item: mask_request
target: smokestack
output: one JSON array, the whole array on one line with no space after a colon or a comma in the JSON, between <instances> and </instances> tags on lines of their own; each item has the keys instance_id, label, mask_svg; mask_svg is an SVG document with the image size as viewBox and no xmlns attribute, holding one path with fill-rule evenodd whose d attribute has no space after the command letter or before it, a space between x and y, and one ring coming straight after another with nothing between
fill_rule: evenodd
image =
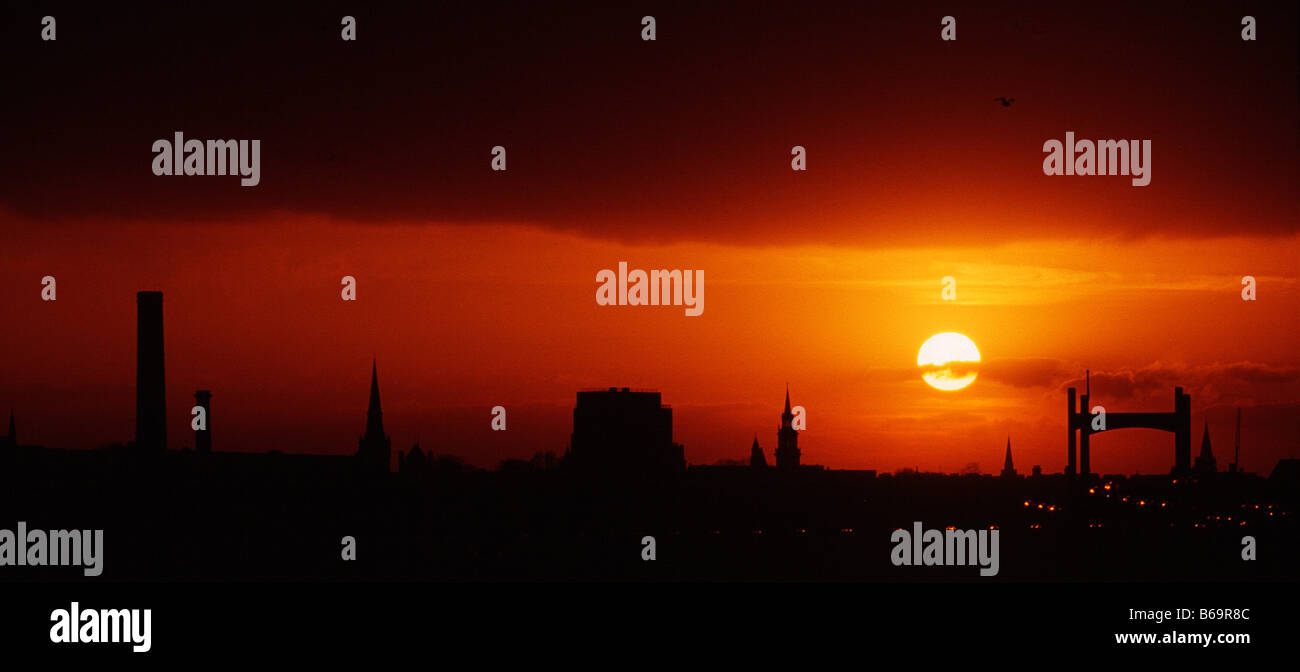
<instances>
[{"instance_id":1,"label":"smokestack","mask_svg":"<svg viewBox=\"0 0 1300 672\"><path fill-rule=\"evenodd\" d=\"M137 292L137 318L136 445L142 451L148 453L161 453L166 447L164 348L162 302L162 293L153 291Z\"/></svg>"},{"instance_id":2,"label":"smokestack","mask_svg":"<svg viewBox=\"0 0 1300 672\"><path fill-rule=\"evenodd\" d=\"M204 429L195 431L195 444L197 452L201 454L207 454L211 452L211 437L210 432L211 424L210 405L211 393L207 390L197 390L194 395L196 401L196 405L202 408L205 420Z\"/></svg>"}]
</instances>

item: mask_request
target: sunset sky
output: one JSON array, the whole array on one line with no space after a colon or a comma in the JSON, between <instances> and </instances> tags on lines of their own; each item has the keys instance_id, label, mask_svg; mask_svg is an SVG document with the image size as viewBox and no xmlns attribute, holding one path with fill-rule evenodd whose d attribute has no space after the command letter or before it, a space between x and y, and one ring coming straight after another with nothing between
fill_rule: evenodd
<instances>
[{"instance_id":1,"label":"sunset sky","mask_svg":"<svg viewBox=\"0 0 1300 672\"><path fill-rule=\"evenodd\" d=\"M80 449L133 438L136 291L164 291L170 447L193 446L187 423L194 389L211 389L214 449L351 453L363 428L371 358L377 359L386 426L396 452L414 443L482 465L566 447L576 390L620 386L661 390L690 463L746 458L755 433L770 460L785 389L809 414L800 442L804 462L846 468L998 471L1008 434L1019 470L1065 466L1065 391L1092 369L1093 401L1116 411L1172 410L1175 384L1192 395L1194 454L1206 419L1221 468L1231 460L1234 408L1243 407L1242 467L1265 473L1300 447L1300 202L1297 195L1297 11L1293 2L1253 7L1260 39L1240 40L1241 10L1101 4L1066 11L1030 4L988 11L940 5L776 10L737 5L654 4L566 13L529 8L427 10L419 16L333 6L268 14L246 10L4 10L3 80L13 95L0 113L0 414L14 408L21 442ZM177 131L196 139L261 138L261 185L241 188L237 177L154 177L150 144ZM704 269L704 315L688 318L679 307L598 307L595 274L623 260L633 269ZM1151 139L1152 183L1134 188L1126 177L1044 176L1042 144L1071 132L1084 139ZM1147 429L1094 436L1091 466L1100 473L1166 473L1173 462L1173 436ZM950 330L970 336L983 356L975 383L944 393L922 382L915 356L927 337ZM40 16L58 17L58 41L39 41ZM358 41L339 40L341 15L357 15ZM657 16L658 40L640 41L640 16ZM958 18L958 41L939 40L940 17ZM508 431L489 431L492 406L508 408ZM791 146L807 147L808 171L790 171ZM358 278L357 302L340 300L341 276ZM489 170L492 146L507 147L508 171ZM40 300L43 275L57 277L58 301ZM1258 301L1240 299L1243 275L1257 278ZM940 300L941 277L957 279L957 301Z\"/></svg>"}]
</instances>

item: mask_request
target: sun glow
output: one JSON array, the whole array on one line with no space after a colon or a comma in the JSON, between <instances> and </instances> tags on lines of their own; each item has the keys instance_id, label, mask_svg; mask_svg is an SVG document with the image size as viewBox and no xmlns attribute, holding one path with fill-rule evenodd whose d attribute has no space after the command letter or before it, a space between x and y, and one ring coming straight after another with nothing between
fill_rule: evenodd
<instances>
[{"instance_id":1,"label":"sun glow","mask_svg":"<svg viewBox=\"0 0 1300 672\"><path fill-rule=\"evenodd\" d=\"M977 377L976 365L980 360L980 354L973 341L960 333L946 332L931 336L921 347L918 353L917 364L922 370L922 378L934 388L947 391L959 390L971 384Z\"/></svg>"}]
</instances>

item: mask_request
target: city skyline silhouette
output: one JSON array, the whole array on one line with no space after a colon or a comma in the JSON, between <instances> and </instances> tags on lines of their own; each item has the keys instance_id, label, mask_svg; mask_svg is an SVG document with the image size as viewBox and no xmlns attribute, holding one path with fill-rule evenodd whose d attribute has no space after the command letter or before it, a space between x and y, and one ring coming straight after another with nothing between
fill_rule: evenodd
<instances>
[{"instance_id":1,"label":"city skyline silhouette","mask_svg":"<svg viewBox=\"0 0 1300 672\"><path fill-rule=\"evenodd\" d=\"M168 295L167 447L193 446L183 427L196 389L215 393L220 446L346 454L365 423L355 397L372 358L385 369L386 427L396 448L454 449L480 468L565 449L575 390L613 386L660 389L674 405L676 437L699 465L746 457L755 430L767 445L773 394L789 380L809 419L805 443L828 468L996 472L1007 433L1022 464L1061 470L1061 396L1091 369L1094 396L1126 412L1165 412L1174 386L1193 397L1192 425L1208 425L1214 445L1232 445L1236 408L1244 409L1242 466L1259 474L1299 454L1300 364L1294 352L1300 292L1297 276L1294 35L1284 30L1247 43L1229 8L1164 9L1107 2L1073 10L1024 3L965 16L958 40L942 41L933 8L852 6L828 14L786 7L739 13L708 5L673 8L673 27L652 43L639 39L639 18L616 6L555 13L544 7L437 6L357 13L365 38L344 43L332 11L267 8L252 22L222 7L178 8L125 17L105 7L78 11L70 40L45 43L20 20L4 22L0 51L29 67L8 73L24 102L0 111L15 135L0 171L0 225L5 231L0 300L12 328L1 331L0 409L14 408L30 440L53 448L92 448L134 438L130 295L144 288ZM596 305L594 275L623 261L642 269L704 269L709 307L689 325L679 309ZM1045 176L1042 147L1069 134L1153 141L1153 182L1137 189L1124 177ZM263 172L253 188L230 176L154 176L151 143L183 137L261 140ZM927 387L914 365L918 348L934 333L966 334L984 355L974 384L948 394ZM1103 473L1162 473L1169 469L1163 432L1136 430L1095 435L1092 468ZM1296 24L1295 6L1267 2L1253 14L1264 27ZM219 64L202 57L235 41L251 59ZM493 433L486 414L498 404L510 410L510 430ZM85 74L90 63L120 76L111 93ZM1051 43L1090 45L1094 59L1044 47ZM43 277L58 279L58 300L40 299ZM491 169L493 147L509 151L508 171ZM793 146L807 150L807 171L791 170ZM356 279L356 301L341 300L341 278ZM1242 300L1243 276L1257 280L1257 300ZM1181 38L1156 46L1151 25ZM315 53L316 67L293 68L301 53ZM943 299L943 277L955 279L955 300ZM1210 83L1233 104L1206 101ZM96 125L69 114L99 109Z\"/></svg>"},{"instance_id":2,"label":"city skyline silhouette","mask_svg":"<svg viewBox=\"0 0 1300 672\"><path fill-rule=\"evenodd\" d=\"M1216 3L881 3L817 0L798 3L166 3L75 5L21 2L0 6L0 80L0 346L0 646L21 660L219 658L430 659L432 649L489 652L498 666L692 660L716 652L732 663L977 656L1030 663L1071 655L1098 667L1152 653L1169 664L1215 651L1246 660L1293 648L1300 556L1300 5L1293 0Z\"/></svg>"},{"instance_id":3,"label":"city skyline silhouette","mask_svg":"<svg viewBox=\"0 0 1300 672\"><path fill-rule=\"evenodd\" d=\"M655 470L669 464L668 471L680 471L689 465L682 444L673 443L671 407L661 407L659 392L614 386L604 390L586 390L577 392L577 407L573 412L573 431L562 458L569 463L575 443L578 447L576 464L591 462L596 470ZM136 431L134 441L117 443L149 454L167 450L163 292L141 291L137 293L137 324ZM1110 411L1105 417L1111 431L1140 426L1174 433L1174 461L1169 473L1182 476L1191 473L1191 398L1176 387L1174 413ZM1095 414L1089 413L1091 394L1091 372L1085 372L1086 390L1076 402L1076 388L1068 388L1068 436L1065 465L1058 472L1035 465L1035 472L1091 476L1089 446L1091 436L1098 434ZM365 423L355 454L372 471L386 472L402 466L403 450L393 451L390 437L385 433L378 378L378 360L373 358ZM786 469L799 466L798 432L790 425L793 417L788 383L771 464ZM1217 473L1206 419L1195 470L1200 474ZM211 426L193 432L194 448L203 453L212 451ZM755 435L749 459L750 466L767 465L767 460ZM193 392L197 407L203 407L206 420L212 393L208 389ZM239 446L236 452L296 452L273 446ZM1230 471L1239 471L1240 412L1237 408L1236 450ZM17 447L14 435L15 415L10 409L10 431L5 445ZM1003 474L1012 473L1009 435ZM746 463L742 457L717 460L718 465ZM614 465L635 455L641 455L621 468ZM418 449L418 440L412 448L431 458L434 453ZM554 457L554 451L538 451L532 457L548 454ZM500 465L521 461L517 458L506 458ZM647 413L665 413L664 417L652 419ZM592 410L583 411L584 397ZM461 462L463 455L448 455ZM637 410L649 402L649 410ZM971 473L969 464L961 473ZM642 445L643 436L652 443Z\"/></svg>"}]
</instances>

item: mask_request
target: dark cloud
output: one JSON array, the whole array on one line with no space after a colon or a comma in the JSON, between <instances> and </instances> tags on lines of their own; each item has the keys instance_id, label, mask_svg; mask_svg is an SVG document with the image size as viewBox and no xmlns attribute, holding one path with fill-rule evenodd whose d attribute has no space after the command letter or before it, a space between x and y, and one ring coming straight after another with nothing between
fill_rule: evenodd
<instances>
[{"instance_id":1,"label":"dark cloud","mask_svg":"<svg viewBox=\"0 0 1300 672\"><path fill-rule=\"evenodd\" d=\"M1065 363L1060 360L1048 358L1003 358L989 360L981 365L980 370L981 377L985 380L1020 388L1049 387L1056 385L1067 376L1072 369Z\"/></svg>"},{"instance_id":2,"label":"dark cloud","mask_svg":"<svg viewBox=\"0 0 1300 672\"><path fill-rule=\"evenodd\" d=\"M977 372L981 381L998 383L1019 388L1050 388L1059 385L1073 373L1074 367L1061 360L1049 358L1000 358L974 362L954 362L942 365L925 365L914 368L876 369L867 374L866 379L884 382L891 382L913 380L918 374L918 369L923 373L927 372L946 373L954 378Z\"/></svg>"},{"instance_id":3,"label":"dark cloud","mask_svg":"<svg viewBox=\"0 0 1300 672\"><path fill-rule=\"evenodd\" d=\"M1185 392L1192 395L1194 406L1204 407L1217 404L1254 405L1300 402L1300 367L1293 365L1274 365L1256 362L1243 361L1190 366L1157 362L1142 368L1110 371L1092 371L1091 386L1094 400L1113 399L1117 401L1146 401L1165 398L1175 386L1182 386ZM1073 387L1082 390L1085 384L1083 377L1073 377L1060 383L1060 388Z\"/></svg>"},{"instance_id":4,"label":"dark cloud","mask_svg":"<svg viewBox=\"0 0 1300 672\"><path fill-rule=\"evenodd\" d=\"M1091 371L1090 382L1094 400L1110 400L1114 403L1162 401L1177 385L1192 395L1197 406L1204 407L1216 404L1263 405L1300 401L1300 366L1238 361L1239 362L1187 365L1157 362L1141 367ZM1084 367L1078 363L1052 358L999 358L976 363L955 363L943 366L920 367L927 370L944 371L957 378L970 372L977 372L982 383L996 383L1016 388L1039 388L1063 391L1070 386L1082 391L1086 385L1085 377L1078 374ZM912 380L918 374L914 368L874 369L865 376L868 381L893 382Z\"/></svg>"},{"instance_id":5,"label":"dark cloud","mask_svg":"<svg viewBox=\"0 0 1300 672\"><path fill-rule=\"evenodd\" d=\"M0 76L7 103L0 107L0 206L47 224L69 226L104 217L186 224L247 219L282 210L363 222L519 222L624 240L698 239L741 244L824 241L849 244L962 243L1084 235L1221 235L1230 218L1233 233L1271 235L1295 230L1296 71L1294 2L1251 9L1279 37L1248 45L1225 37L1223 11L1101 2L1079 9L1032 3L962 16L959 43L938 41L940 6L797 3L783 7L738 3L655 3L655 8L514 3L430 3L417 9L350 4L116 6L60 11L57 42L39 41L40 5L7 6L0 36ZM1048 178L1041 174L1042 143L1069 130L1088 137L1150 137L1154 144L1152 187L1132 188L1124 178ZM234 178L154 177L150 144L176 131L195 139L262 139L261 185L242 189ZM659 39L640 41L640 16L657 13ZM339 16L357 16L358 41L339 40ZM490 147L508 148L508 172L489 171ZM809 171L789 170L790 148L807 147ZM1017 97L1012 109L994 103L998 94Z\"/></svg>"}]
</instances>

